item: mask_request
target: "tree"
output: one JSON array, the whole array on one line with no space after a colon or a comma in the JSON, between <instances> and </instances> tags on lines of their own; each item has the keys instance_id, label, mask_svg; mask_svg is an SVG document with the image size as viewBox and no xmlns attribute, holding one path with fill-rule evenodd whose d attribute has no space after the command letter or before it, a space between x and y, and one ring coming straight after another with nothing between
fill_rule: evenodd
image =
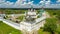
<instances>
[{"instance_id":1,"label":"tree","mask_svg":"<svg viewBox=\"0 0 60 34\"><path fill-rule=\"evenodd\" d=\"M57 14L56 19L57 17L59 21L60 19L60 12L57 12Z\"/></svg>"},{"instance_id":2,"label":"tree","mask_svg":"<svg viewBox=\"0 0 60 34\"><path fill-rule=\"evenodd\" d=\"M47 17L46 22L44 25L44 31L52 32L50 33L52 34L56 34L54 33L57 28L56 19L54 18L48 18Z\"/></svg>"}]
</instances>

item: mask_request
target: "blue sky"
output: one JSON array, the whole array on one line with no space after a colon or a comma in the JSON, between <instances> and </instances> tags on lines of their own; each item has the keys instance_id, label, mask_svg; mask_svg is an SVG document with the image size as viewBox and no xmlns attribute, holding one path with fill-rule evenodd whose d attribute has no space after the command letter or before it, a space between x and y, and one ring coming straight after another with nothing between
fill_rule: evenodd
<instances>
[{"instance_id":1,"label":"blue sky","mask_svg":"<svg viewBox=\"0 0 60 34\"><path fill-rule=\"evenodd\" d=\"M18 0L7 0L5 1L15 2Z\"/></svg>"},{"instance_id":2,"label":"blue sky","mask_svg":"<svg viewBox=\"0 0 60 34\"><path fill-rule=\"evenodd\" d=\"M32 3L37 4L42 0L30 0L31 1L35 1ZM55 4L57 0L50 0L51 2L51 3ZM15 2L18 0L7 0L5 1ZM26 1L27 3L28 1L29 0ZM46 1L47 1L48 0L46 0Z\"/></svg>"},{"instance_id":3,"label":"blue sky","mask_svg":"<svg viewBox=\"0 0 60 34\"><path fill-rule=\"evenodd\" d=\"M0 8L21 8L22 6L22 8L26 7L24 8L28 7L26 8L31 7L27 4L31 4L35 7L42 7L40 6L41 4L42 2L43 4L42 0L0 0ZM45 7L50 7L48 8L52 7L50 8L54 7L53 8L57 7L55 8L60 8L60 0L45 0L47 1L45 5L48 5ZM57 5L56 6L56 4L57 4Z\"/></svg>"}]
</instances>

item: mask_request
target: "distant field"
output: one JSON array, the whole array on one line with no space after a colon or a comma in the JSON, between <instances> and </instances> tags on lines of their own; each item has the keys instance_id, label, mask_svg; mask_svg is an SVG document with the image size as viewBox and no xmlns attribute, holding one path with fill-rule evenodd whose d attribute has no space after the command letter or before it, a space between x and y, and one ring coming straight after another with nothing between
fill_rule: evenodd
<instances>
[{"instance_id":1,"label":"distant field","mask_svg":"<svg viewBox=\"0 0 60 34\"><path fill-rule=\"evenodd\" d=\"M26 13L24 12L28 10L9 10L5 9L7 10L1 10L0 8L0 13L9 14L21 14Z\"/></svg>"},{"instance_id":2,"label":"distant field","mask_svg":"<svg viewBox=\"0 0 60 34\"><path fill-rule=\"evenodd\" d=\"M0 22L0 34L21 34L21 31L15 29L6 24L1 21Z\"/></svg>"},{"instance_id":3,"label":"distant field","mask_svg":"<svg viewBox=\"0 0 60 34\"><path fill-rule=\"evenodd\" d=\"M22 14L28 11L29 10L23 10L19 9L21 10L16 10L8 9L2 10L4 9L0 9L0 13L11 14ZM58 11L59 13L60 10L58 9L45 9L46 11L51 13L54 12L56 13ZM38 12L41 10L36 10Z\"/></svg>"}]
</instances>

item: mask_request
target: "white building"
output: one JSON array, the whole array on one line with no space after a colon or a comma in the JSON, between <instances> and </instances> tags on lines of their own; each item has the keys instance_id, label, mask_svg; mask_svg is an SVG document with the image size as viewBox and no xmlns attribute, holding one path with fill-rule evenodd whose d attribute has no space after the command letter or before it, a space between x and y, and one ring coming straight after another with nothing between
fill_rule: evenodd
<instances>
[{"instance_id":1,"label":"white building","mask_svg":"<svg viewBox=\"0 0 60 34\"><path fill-rule=\"evenodd\" d=\"M24 34L38 34L38 29L39 31L40 27L44 26L46 17L47 16L43 14L45 14L45 12L43 12L41 17L39 18L37 18L37 14L36 13L32 8L31 11L29 9L27 13L25 13L26 15L26 20L21 22L20 25L20 29L23 33ZM32 20L33 19L35 20ZM29 21L28 22L28 20L29 20Z\"/></svg>"}]
</instances>

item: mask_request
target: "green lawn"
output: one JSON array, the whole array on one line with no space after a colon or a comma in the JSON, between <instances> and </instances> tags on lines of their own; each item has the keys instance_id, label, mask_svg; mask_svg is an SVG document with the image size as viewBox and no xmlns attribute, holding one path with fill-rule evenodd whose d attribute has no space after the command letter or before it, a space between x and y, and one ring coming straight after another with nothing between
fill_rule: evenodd
<instances>
[{"instance_id":1,"label":"green lawn","mask_svg":"<svg viewBox=\"0 0 60 34\"><path fill-rule=\"evenodd\" d=\"M25 16L23 15L22 15L17 18L17 19L21 21L23 20Z\"/></svg>"},{"instance_id":2,"label":"green lawn","mask_svg":"<svg viewBox=\"0 0 60 34\"><path fill-rule=\"evenodd\" d=\"M43 31L43 29L39 29L38 32L38 34L50 34L50 32Z\"/></svg>"},{"instance_id":3,"label":"green lawn","mask_svg":"<svg viewBox=\"0 0 60 34\"><path fill-rule=\"evenodd\" d=\"M57 33L60 34L60 24L58 24L58 26L56 30Z\"/></svg>"},{"instance_id":4,"label":"green lawn","mask_svg":"<svg viewBox=\"0 0 60 34\"><path fill-rule=\"evenodd\" d=\"M6 24L1 21L0 22L0 34L21 34L21 31L15 29Z\"/></svg>"}]
</instances>

